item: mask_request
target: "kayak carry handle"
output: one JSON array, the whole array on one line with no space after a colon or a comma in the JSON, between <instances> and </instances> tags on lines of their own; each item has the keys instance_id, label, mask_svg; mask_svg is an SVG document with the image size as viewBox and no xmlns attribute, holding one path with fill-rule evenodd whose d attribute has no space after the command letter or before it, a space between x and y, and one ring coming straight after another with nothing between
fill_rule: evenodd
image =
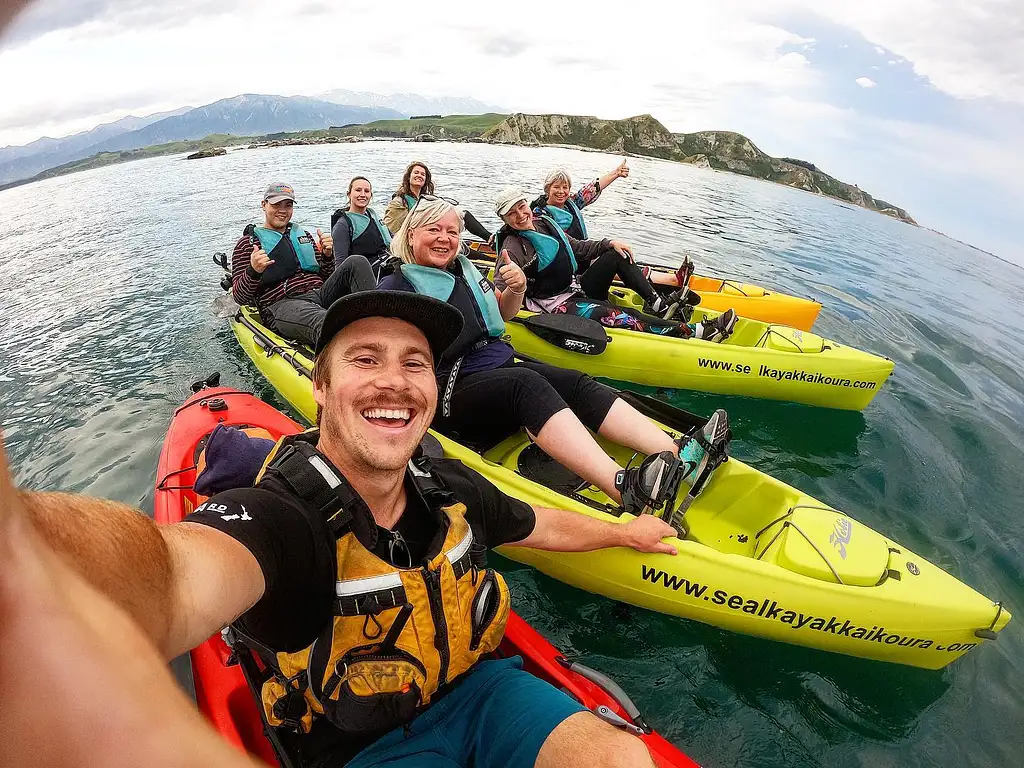
<instances>
[{"instance_id":1,"label":"kayak carry handle","mask_svg":"<svg viewBox=\"0 0 1024 768\"><path fill-rule=\"evenodd\" d=\"M613 724L619 725L618 722L602 715L600 710L605 710L616 719L641 731L641 735L649 735L654 731L645 721L638 708L626 693L616 682L606 675L592 668L576 662L572 662L560 655L555 660L563 667L587 679L602 689L616 701L626 713L632 722L625 721L609 709L603 706L596 708L595 714Z\"/></svg>"},{"instance_id":2,"label":"kayak carry handle","mask_svg":"<svg viewBox=\"0 0 1024 768\"><path fill-rule=\"evenodd\" d=\"M207 388L214 388L220 385L220 373L215 371L204 379L199 379L191 383L190 389L193 393L197 393Z\"/></svg>"},{"instance_id":3,"label":"kayak carry handle","mask_svg":"<svg viewBox=\"0 0 1024 768\"><path fill-rule=\"evenodd\" d=\"M994 628L1000 617L1003 611L1003 607L1001 601L996 601L994 604L997 609L996 613L988 629L977 629L974 634L981 639L996 640L998 636Z\"/></svg>"}]
</instances>

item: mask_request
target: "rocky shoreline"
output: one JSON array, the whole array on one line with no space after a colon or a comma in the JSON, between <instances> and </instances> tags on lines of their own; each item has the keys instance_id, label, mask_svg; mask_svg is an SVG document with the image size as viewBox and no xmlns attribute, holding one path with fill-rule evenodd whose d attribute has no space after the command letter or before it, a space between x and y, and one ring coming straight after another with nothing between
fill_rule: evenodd
<instances>
[{"instance_id":1,"label":"rocky shoreline","mask_svg":"<svg viewBox=\"0 0 1024 768\"><path fill-rule=\"evenodd\" d=\"M594 117L566 115L532 115L517 113L510 115L494 115L490 125L474 131L454 130L450 124L467 116L403 121L386 121L291 135L276 135L248 145L253 148L382 140L400 140L426 142L483 143L520 146L547 146L641 157L653 157L761 179L829 197L877 212L916 226L917 222L903 209L825 173L812 163L794 158L776 158L766 154L742 134L725 131L708 131L686 134L674 134L649 114L618 120L604 120Z\"/></svg>"}]
</instances>

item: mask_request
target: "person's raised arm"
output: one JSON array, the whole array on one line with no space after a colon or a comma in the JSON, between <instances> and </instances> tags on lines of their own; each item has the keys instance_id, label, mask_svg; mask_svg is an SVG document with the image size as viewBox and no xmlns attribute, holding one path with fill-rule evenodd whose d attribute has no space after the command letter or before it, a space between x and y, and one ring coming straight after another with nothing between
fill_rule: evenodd
<instances>
[{"instance_id":1,"label":"person's raised arm","mask_svg":"<svg viewBox=\"0 0 1024 768\"><path fill-rule=\"evenodd\" d=\"M536 521L533 531L526 538L508 545L535 548L549 551L582 552L617 546L629 547L641 552L677 554L675 546L662 540L678 535L668 523L652 515L643 515L626 523L613 523L604 521L579 513L561 509L533 506Z\"/></svg>"},{"instance_id":2,"label":"person's raised arm","mask_svg":"<svg viewBox=\"0 0 1024 768\"><path fill-rule=\"evenodd\" d=\"M20 492L14 487L0 446L0 688L4 693L2 748L4 763L41 767L118 768L141 765L235 768L254 765L213 731L173 680L164 659L135 619L140 597L147 593L166 605L169 568L155 568L125 607L113 602L93 580L109 586L114 579L97 560L84 573L72 550L102 557L126 542L113 526L126 521L134 531L136 521L109 507L82 518L67 506L67 498ZM100 525L106 541L91 537L90 531L63 524L77 520ZM163 546L147 531L147 551L158 558ZM55 530L46 521L57 516L66 518ZM125 584L113 590L123 597L132 588ZM153 712L159 712L159 727L153 728ZM141 574L122 574L135 580ZM78 538L82 546L68 543Z\"/></svg>"},{"instance_id":3,"label":"person's raised arm","mask_svg":"<svg viewBox=\"0 0 1024 768\"><path fill-rule=\"evenodd\" d=\"M257 243L253 243L253 238L243 237L237 242L233 251L231 264L232 284L232 298L240 305L254 304L258 292L261 276L265 269L274 263Z\"/></svg>"},{"instance_id":4,"label":"person's raised arm","mask_svg":"<svg viewBox=\"0 0 1024 768\"><path fill-rule=\"evenodd\" d=\"M495 269L496 293L502 318L507 321L514 317L522 307L527 285L526 277L521 267L512 260L507 250L503 249L495 261ZM502 286L499 290L497 284Z\"/></svg>"},{"instance_id":5,"label":"person's raised arm","mask_svg":"<svg viewBox=\"0 0 1024 768\"><path fill-rule=\"evenodd\" d=\"M618 167L598 179L598 185L602 191L619 178L627 178L630 170L627 164L627 160L624 158Z\"/></svg>"}]
</instances>

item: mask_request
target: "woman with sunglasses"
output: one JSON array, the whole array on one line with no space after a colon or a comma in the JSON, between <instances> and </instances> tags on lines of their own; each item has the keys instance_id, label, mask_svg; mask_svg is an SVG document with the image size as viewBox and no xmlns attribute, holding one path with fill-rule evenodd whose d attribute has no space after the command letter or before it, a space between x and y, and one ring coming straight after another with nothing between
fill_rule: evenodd
<instances>
[{"instance_id":1,"label":"woman with sunglasses","mask_svg":"<svg viewBox=\"0 0 1024 768\"><path fill-rule=\"evenodd\" d=\"M350 182L348 189L348 205L335 211L331 218L332 235L335 258L339 264L351 255L363 256L369 261L375 277L379 279L382 266L390 256L391 234L374 209L369 207L373 195L371 182L365 177L356 175Z\"/></svg>"},{"instance_id":2,"label":"woman with sunglasses","mask_svg":"<svg viewBox=\"0 0 1024 768\"><path fill-rule=\"evenodd\" d=\"M499 292L459 250L463 221L459 210L444 200L421 200L396 235L391 248L402 263L380 283L379 289L416 292L443 300L460 310L464 320L463 332L435 364L440 397L433 423L438 430L482 451L522 428L550 456L635 514L664 500L658 477L679 465L679 447L672 438L607 387L581 373L539 363L516 361L513 348L503 340L504 323L520 310L526 289L526 275L511 261L498 268L505 288ZM649 456L639 465L624 470L594 441L591 431ZM728 430L726 412L719 411L706 437L709 441L724 440ZM684 446L685 457L699 466L704 450L695 441Z\"/></svg>"},{"instance_id":3,"label":"woman with sunglasses","mask_svg":"<svg viewBox=\"0 0 1024 768\"><path fill-rule=\"evenodd\" d=\"M384 222L393 236L398 231L408 214L415 206L418 200L423 197L434 197L435 188L429 168L421 161L414 161L406 168L401 182L385 211ZM465 229L478 238L489 243L493 243L493 235L469 211L463 211Z\"/></svg>"}]
</instances>

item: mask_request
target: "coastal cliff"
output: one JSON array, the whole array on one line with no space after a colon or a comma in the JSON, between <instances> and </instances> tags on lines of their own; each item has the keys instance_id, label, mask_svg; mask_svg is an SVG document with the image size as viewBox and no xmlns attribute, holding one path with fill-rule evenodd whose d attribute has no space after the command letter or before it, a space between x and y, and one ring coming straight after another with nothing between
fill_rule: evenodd
<instances>
[{"instance_id":1,"label":"coastal cliff","mask_svg":"<svg viewBox=\"0 0 1024 768\"><path fill-rule=\"evenodd\" d=\"M531 115L517 113L509 116L483 133L481 138L489 142L524 145L554 144L586 147L606 152L655 157L763 179L834 198L916 225L916 221L903 209L872 196L855 185L845 183L821 171L812 163L791 158L775 158L763 152L748 138L738 133L726 131L706 131L675 135L651 115L643 115L620 120L604 120L593 117L564 115Z\"/></svg>"}]
</instances>

